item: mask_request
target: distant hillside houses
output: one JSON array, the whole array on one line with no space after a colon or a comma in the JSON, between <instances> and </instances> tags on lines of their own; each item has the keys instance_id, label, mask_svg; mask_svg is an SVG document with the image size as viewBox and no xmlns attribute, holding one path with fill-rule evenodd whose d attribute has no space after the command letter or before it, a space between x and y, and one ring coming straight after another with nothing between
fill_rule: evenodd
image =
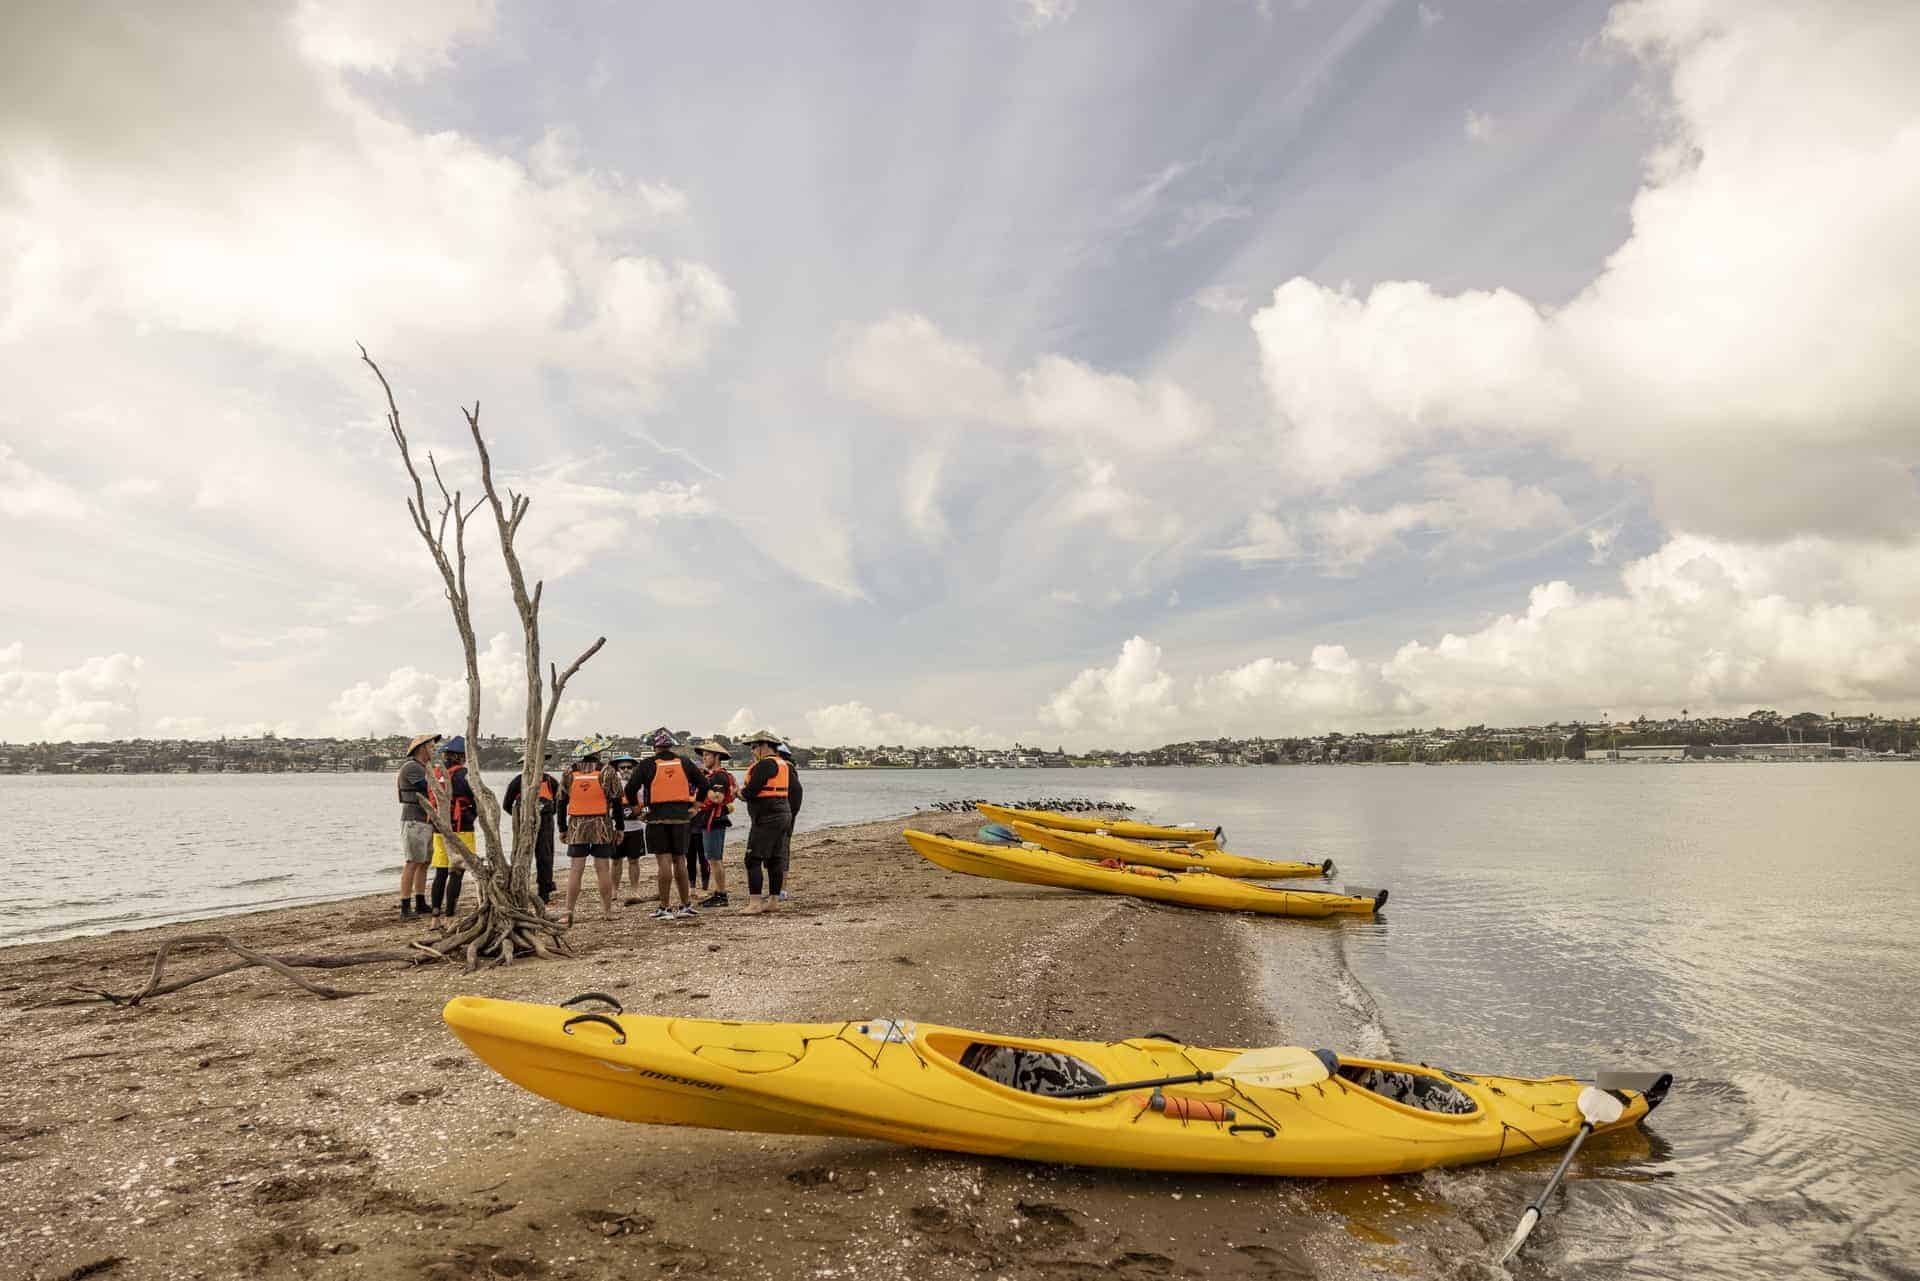
<instances>
[{"instance_id":1,"label":"distant hillside houses","mask_svg":"<svg viewBox=\"0 0 1920 1281\"><path fill-rule=\"evenodd\" d=\"M1786 716L1762 708L1742 717L1642 717L1497 728L1480 725L1374 732L1191 740L1141 750L1093 749L1077 753L1017 743L1010 747L875 745L794 746L795 759L813 769L1016 769L1186 766L1227 767L1298 764L1434 764L1475 762L1885 759L1920 755L1920 718L1802 713ZM382 772L398 769L406 740L402 735L353 739L267 736L208 740L139 739L112 742L0 744L0 774L201 774ZM519 763L523 744L518 738L484 737L479 742L478 762L488 771L510 770ZM613 736L636 752L643 750L643 734ZM676 729L685 753L701 735ZM554 762L561 762L574 740L556 743ZM736 746L733 759L744 763L749 753Z\"/></svg>"}]
</instances>

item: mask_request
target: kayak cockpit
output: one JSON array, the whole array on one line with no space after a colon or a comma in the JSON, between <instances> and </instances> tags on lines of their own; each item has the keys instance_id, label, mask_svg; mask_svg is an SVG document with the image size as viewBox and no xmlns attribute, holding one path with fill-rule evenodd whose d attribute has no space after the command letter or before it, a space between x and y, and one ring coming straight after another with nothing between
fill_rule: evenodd
<instances>
[{"instance_id":1,"label":"kayak cockpit","mask_svg":"<svg viewBox=\"0 0 1920 1281\"><path fill-rule=\"evenodd\" d=\"M1106 1078L1089 1063L1065 1053L978 1041L968 1045L957 1058L961 1067L997 1084L1026 1093L1049 1097L1106 1085Z\"/></svg>"},{"instance_id":2,"label":"kayak cockpit","mask_svg":"<svg viewBox=\"0 0 1920 1281\"><path fill-rule=\"evenodd\" d=\"M1405 1107L1443 1115L1470 1115L1480 1110L1474 1099L1441 1075L1403 1068L1388 1068L1365 1064L1347 1064L1338 1069L1339 1078L1368 1092Z\"/></svg>"}]
</instances>

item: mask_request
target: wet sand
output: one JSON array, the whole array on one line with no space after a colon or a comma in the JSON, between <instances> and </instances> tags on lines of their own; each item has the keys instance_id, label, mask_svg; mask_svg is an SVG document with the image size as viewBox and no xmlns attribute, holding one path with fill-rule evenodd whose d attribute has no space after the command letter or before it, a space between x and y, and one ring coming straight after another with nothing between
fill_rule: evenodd
<instances>
[{"instance_id":1,"label":"wet sand","mask_svg":"<svg viewBox=\"0 0 1920 1281\"><path fill-rule=\"evenodd\" d=\"M1255 972L1249 932L1258 929L1265 966L1297 942L1304 976L1315 974L1311 928L948 875L912 854L893 820L797 837L790 908L759 919L722 909L683 924L647 921L652 899L603 922L590 895L574 934L579 957L465 974L457 967L377 965L308 975L366 995L326 1002L255 968L134 1007L39 1005L83 985L132 992L144 983L156 943L170 936L220 931L258 949L305 953L403 948L422 928L398 920L391 895L0 951L0 1255L6 1274L33 1277L539 1277L1292 1278L1416 1272L1480 1238L1445 1225L1414 1249L1380 1226L1426 1213L1421 1189L1372 1181L1344 1186L1036 1166L865 1143L633 1126L569 1112L508 1084L471 1058L438 1019L444 1000L463 991L551 1002L593 988L613 992L632 1010L687 1016L798 1020L893 1016L990 1029L1109 1039L1158 1030L1207 1044L1256 1045L1289 1041ZM917 826L962 835L978 823L971 816L922 815ZM184 953L169 970L182 975L213 962Z\"/></svg>"}]
</instances>

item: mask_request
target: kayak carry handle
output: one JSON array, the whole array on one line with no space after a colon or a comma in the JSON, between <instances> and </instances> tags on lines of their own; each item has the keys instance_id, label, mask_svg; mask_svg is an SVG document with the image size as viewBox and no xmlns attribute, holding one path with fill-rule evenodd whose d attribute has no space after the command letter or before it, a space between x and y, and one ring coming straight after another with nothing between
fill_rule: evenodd
<instances>
[{"instance_id":1,"label":"kayak carry handle","mask_svg":"<svg viewBox=\"0 0 1920 1281\"><path fill-rule=\"evenodd\" d=\"M571 1007L587 1001L598 1001L611 1007L617 1015L624 1013L624 1009L620 1001L612 995L596 991L590 991L579 994L560 1003L562 1007Z\"/></svg>"},{"instance_id":2,"label":"kayak carry handle","mask_svg":"<svg viewBox=\"0 0 1920 1281\"><path fill-rule=\"evenodd\" d=\"M1277 1131L1269 1125L1255 1123L1236 1123L1228 1126L1228 1134L1233 1135L1244 1133L1258 1133L1269 1139L1277 1137Z\"/></svg>"},{"instance_id":3,"label":"kayak carry handle","mask_svg":"<svg viewBox=\"0 0 1920 1281\"><path fill-rule=\"evenodd\" d=\"M623 1028L611 1017L597 1013L583 1013L572 1017L563 1024L561 1030L565 1035L572 1035L572 1029L575 1025L585 1023L596 1023L609 1027L616 1033L613 1043L617 1045L624 1045L627 1039Z\"/></svg>"}]
</instances>

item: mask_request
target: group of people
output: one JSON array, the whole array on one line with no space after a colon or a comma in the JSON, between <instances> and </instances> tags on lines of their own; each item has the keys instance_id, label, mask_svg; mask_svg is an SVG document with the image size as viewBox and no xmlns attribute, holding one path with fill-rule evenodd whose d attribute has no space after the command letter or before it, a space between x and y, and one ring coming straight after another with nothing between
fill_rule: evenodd
<instances>
[{"instance_id":1,"label":"group of people","mask_svg":"<svg viewBox=\"0 0 1920 1281\"><path fill-rule=\"evenodd\" d=\"M743 779L735 780L728 747L712 739L693 744L699 763L681 756L677 739L664 728L650 736L645 758L623 753L604 735L582 739L559 778L543 769L537 793L536 862L537 891L545 903L556 894L555 847L563 842L570 863L561 922L571 926L590 860L605 919L612 919L624 867L630 893L638 894L643 855L654 856L657 900L653 920L695 918L701 909L730 907L725 862L727 837L738 802L745 801L749 828L745 852L749 915L764 914L786 900L792 828L804 797L788 746L773 731L760 730L742 740L753 756ZM412 739L396 782L402 813L403 853L401 917L431 916L435 929L456 916L466 853L472 852L476 799L466 772L465 740L429 734ZM428 815L438 794L446 799L445 821L463 848L449 849ZM512 815L525 800L522 776L514 776L502 797L502 807ZM695 888L706 892L696 907Z\"/></svg>"}]
</instances>

